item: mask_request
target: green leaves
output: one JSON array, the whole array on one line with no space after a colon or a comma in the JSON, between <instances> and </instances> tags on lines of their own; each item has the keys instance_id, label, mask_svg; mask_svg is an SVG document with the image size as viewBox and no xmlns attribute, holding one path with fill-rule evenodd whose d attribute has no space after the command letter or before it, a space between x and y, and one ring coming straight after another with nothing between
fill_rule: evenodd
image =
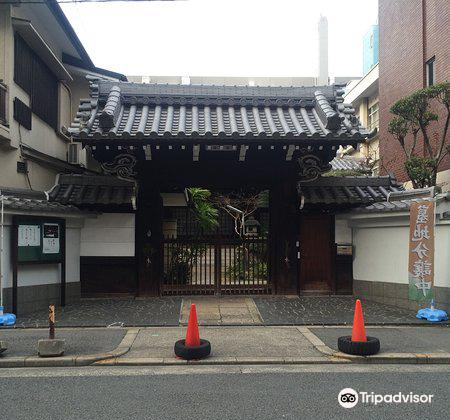
<instances>
[{"instance_id":1,"label":"green leaves","mask_svg":"<svg viewBox=\"0 0 450 420\"><path fill-rule=\"evenodd\" d=\"M435 184L435 173L436 161L433 159L414 156L405 162L405 167L409 177L413 182L415 188L424 188L436 185Z\"/></svg>"},{"instance_id":2,"label":"green leaves","mask_svg":"<svg viewBox=\"0 0 450 420\"><path fill-rule=\"evenodd\" d=\"M450 145L445 145L448 141L447 135L450 119L450 82L446 82L421 89L399 100L391 108L391 112L396 116L388 123L388 132L396 138L406 155L405 167L414 187L434 186L439 165L446 154L450 153ZM433 109L439 104L446 108L447 113L441 135L434 133L429 135L428 130L431 122L439 120L439 115ZM419 142L422 142L424 157L419 157L414 154ZM411 141L408 141L409 135L411 135Z\"/></svg>"},{"instance_id":3,"label":"green leaves","mask_svg":"<svg viewBox=\"0 0 450 420\"><path fill-rule=\"evenodd\" d=\"M215 229L219 225L218 218L218 211L213 205L210 200L211 194L209 190L202 188L192 187L187 189L190 199L191 209L197 220L201 228L206 231Z\"/></svg>"}]
</instances>

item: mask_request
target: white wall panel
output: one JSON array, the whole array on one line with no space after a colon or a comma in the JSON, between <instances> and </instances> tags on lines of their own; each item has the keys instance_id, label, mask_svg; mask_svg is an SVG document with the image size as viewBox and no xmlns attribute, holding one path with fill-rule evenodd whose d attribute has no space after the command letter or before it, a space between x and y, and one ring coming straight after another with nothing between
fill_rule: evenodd
<instances>
[{"instance_id":1,"label":"white wall panel","mask_svg":"<svg viewBox=\"0 0 450 420\"><path fill-rule=\"evenodd\" d=\"M126 213L114 214L105 213L95 218L90 218L85 220L85 224L81 232L81 256L135 256L135 215Z\"/></svg>"}]
</instances>

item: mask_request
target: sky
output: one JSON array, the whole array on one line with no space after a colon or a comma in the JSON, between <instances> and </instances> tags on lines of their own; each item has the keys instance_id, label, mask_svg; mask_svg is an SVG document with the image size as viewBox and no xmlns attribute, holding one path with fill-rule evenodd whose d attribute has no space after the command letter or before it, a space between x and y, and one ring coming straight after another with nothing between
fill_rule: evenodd
<instances>
[{"instance_id":1,"label":"sky","mask_svg":"<svg viewBox=\"0 0 450 420\"><path fill-rule=\"evenodd\" d=\"M220 76L272 77L281 76L293 77L316 76L318 65L318 37L317 24L321 14L328 18L329 32L329 76L362 76L362 38L372 25L377 23L377 0L187 0L183 1L124 3L77 3L60 5L63 9L96 66L129 75Z\"/></svg>"}]
</instances>

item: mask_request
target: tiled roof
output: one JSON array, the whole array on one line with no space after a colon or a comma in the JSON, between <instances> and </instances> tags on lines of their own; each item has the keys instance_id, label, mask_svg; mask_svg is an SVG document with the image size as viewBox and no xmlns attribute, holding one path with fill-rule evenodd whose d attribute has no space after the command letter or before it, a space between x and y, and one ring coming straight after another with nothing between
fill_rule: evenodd
<instances>
[{"instance_id":1,"label":"tiled roof","mask_svg":"<svg viewBox=\"0 0 450 420\"><path fill-rule=\"evenodd\" d=\"M404 194L396 194L395 200L386 201L375 203L373 203L370 205L358 208L357 211L366 213L387 212L402 212L409 211L410 207L413 202L419 202L432 200L437 203L450 201L450 192L434 194L430 197L426 197L422 198L418 197L412 199L410 194L414 191L412 190L403 191ZM401 199L401 195L404 195L405 199Z\"/></svg>"},{"instance_id":2,"label":"tiled roof","mask_svg":"<svg viewBox=\"0 0 450 420\"><path fill-rule=\"evenodd\" d=\"M70 204L79 207L118 206L124 206L131 207L135 196L135 183L119 179L113 176L90 175L70 174L60 174L57 179L57 183L49 192L49 199L54 202L58 202L64 204Z\"/></svg>"},{"instance_id":3,"label":"tiled roof","mask_svg":"<svg viewBox=\"0 0 450 420\"><path fill-rule=\"evenodd\" d=\"M330 163L333 170L346 170L350 171L361 170L368 170L364 163L365 159L350 157L335 157Z\"/></svg>"},{"instance_id":4,"label":"tiled roof","mask_svg":"<svg viewBox=\"0 0 450 420\"><path fill-rule=\"evenodd\" d=\"M121 139L129 143L135 140L158 138L195 140L202 139L226 138L239 139L264 138L295 140L334 140L341 144L357 143L371 134L361 127L351 105L343 104L342 92L337 86L309 87L276 87L173 85L142 84L96 80L91 83L91 97L81 101L77 117L68 130L75 139L100 144L98 140Z\"/></svg>"},{"instance_id":5,"label":"tiled roof","mask_svg":"<svg viewBox=\"0 0 450 420\"><path fill-rule=\"evenodd\" d=\"M401 191L403 187L397 183L394 179L388 176L380 177L368 177L323 177L311 182L299 182L298 186L300 195L303 196L305 204L316 205L330 205L332 204L357 206L366 204L370 204L387 200L389 193Z\"/></svg>"},{"instance_id":6,"label":"tiled roof","mask_svg":"<svg viewBox=\"0 0 450 420\"><path fill-rule=\"evenodd\" d=\"M76 207L70 205L66 205L56 202L49 202L45 192L19 189L4 188L0 187L0 192L4 197L4 205L5 209L32 212L37 212L78 213L79 209Z\"/></svg>"}]
</instances>

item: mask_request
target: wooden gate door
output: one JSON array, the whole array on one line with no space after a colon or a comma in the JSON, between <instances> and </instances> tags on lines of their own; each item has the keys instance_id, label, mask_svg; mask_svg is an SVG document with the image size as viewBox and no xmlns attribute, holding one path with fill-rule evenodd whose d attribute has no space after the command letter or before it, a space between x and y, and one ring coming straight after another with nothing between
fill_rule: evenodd
<instances>
[{"instance_id":1,"label":"wooden gate door","mask_svg":"<svg viewBox=\"0 0 450 420\"><path fill-rule=\"evenodd\" d=\"M268 264L268 247L267 238L253 237L242 240L234 237L205 237L201 238L164 238L164 270L161 287L162 295L217 294L238 294L271 293Z\"/></svg>"},{"instance_id":2,"label":"wooden gate door","mask_svg":"<svg viewBox=\"0 0 450 420\"><path fill-rule=\"evenodd\" d=\"M335 287L334 276L333 249L334 251L334 223L333 216L329 215L302 215L300 225L300 271L299 288L300 293L329 293L333 292Z\"/></svg>"}]
</instances>

